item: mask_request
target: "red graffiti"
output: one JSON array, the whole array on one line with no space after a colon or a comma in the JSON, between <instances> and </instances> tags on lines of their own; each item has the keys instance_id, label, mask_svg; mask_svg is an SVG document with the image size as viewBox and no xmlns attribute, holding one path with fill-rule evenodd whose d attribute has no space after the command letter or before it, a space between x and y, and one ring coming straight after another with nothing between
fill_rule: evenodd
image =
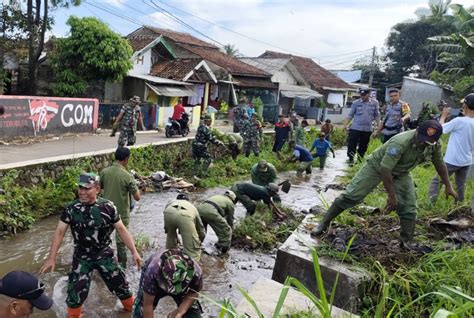
<instances>
[{"instance_id":1,"label":"red graffiti","mask_svg":"<svg viewBox=\"0 0 474 318\"><path fill-rule=\"evenodd\" d=\"M30 111L31 115L29 118L32 120L35 132L43 131L46 130L49 121L58 113L59 105L53 102L46 100L32 100L30 103Z\"/></svg>"}]
</instances>

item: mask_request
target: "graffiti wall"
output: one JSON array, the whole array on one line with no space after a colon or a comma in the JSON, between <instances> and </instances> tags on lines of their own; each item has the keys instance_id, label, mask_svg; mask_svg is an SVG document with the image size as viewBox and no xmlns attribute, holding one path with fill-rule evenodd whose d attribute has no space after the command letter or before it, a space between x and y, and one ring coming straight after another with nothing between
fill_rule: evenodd
<instances>
[{"instance_id":1,"label":"graffiti wall","mask_svg":"<svg viewBox=\"0 0 474 318\"><path fill-rule=\"evenodd\" d=\"M59 135L67 133L82 133L93 132L97 129L98 125L99 103L97 99L70 98L28 96L9 96L5 95L0 97L0 105L4 105L5 111L4 116L0 116L0 139L12 138L23 136Z\"/></svg>"}]
</instances>

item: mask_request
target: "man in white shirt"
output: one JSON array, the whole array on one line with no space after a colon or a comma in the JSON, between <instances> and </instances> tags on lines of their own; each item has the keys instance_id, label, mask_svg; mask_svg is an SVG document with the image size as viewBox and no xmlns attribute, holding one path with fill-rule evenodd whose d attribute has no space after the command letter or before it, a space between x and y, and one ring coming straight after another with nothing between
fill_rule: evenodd
<instances>
[{"instance_id":1,"label":"man in white shirt","mask_svg":"<svg viewBox=\"0 0 474 318\"><path fill-rule=\"evenodd\" d=\"M455 173L455 181L460 202L464 201L464 195L465 185L469 169L473 163L474 147L474 93L470 93L462 100L464 117L457 117L446 123L445 122L450 113L450 108L444 108L439 122L443 125L443 133L451 133L449 138L446 152L444 160L448 169L449 175ZM432 202L436 201L438 194L438 186L439 180L437 176L432 181L429 191L429 197Z\"/></svg>"}]
</instances>

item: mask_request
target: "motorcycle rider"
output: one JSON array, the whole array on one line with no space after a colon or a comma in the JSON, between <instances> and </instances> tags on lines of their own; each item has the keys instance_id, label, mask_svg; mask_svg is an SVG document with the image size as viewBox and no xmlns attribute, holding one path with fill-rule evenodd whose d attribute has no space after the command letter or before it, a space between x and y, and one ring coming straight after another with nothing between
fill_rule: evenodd
<instances>
[{"instance_id":1,"label":"motorcycle rider","mask_svg":"<svg viewBox=\"0 0 474 318\"><path fill-rule=\"evenodd\" d=\"M171 118L178 123L178 130L179 134L182 134L182 130L186 128L187 122L183 120L183 115L186 111L183 105L183 98L180 98L178 104L175 105L173 110L173 114Z\"/></svg>"}]
</instances>

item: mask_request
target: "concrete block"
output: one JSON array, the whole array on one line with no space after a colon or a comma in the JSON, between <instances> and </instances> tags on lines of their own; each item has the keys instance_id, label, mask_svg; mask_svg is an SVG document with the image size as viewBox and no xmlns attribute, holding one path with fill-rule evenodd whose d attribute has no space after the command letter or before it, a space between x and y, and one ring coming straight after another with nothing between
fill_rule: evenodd
<instances>
[{"instance_id":1,"label":"concrete block","mask_svg":"<svg viewBox=\"0 0 474 318\"><path fill-rule=\"evenodd\" d=\"M314 268L311 255L309 249L306 244L317 247L319 242L311 237L308 229L317 224L312 215L308 215L297 229L278 250L275 266L273 272L272 279L283 284L287 276L291 276L301 281L309 290L318 295ZM360 301L362 299L364 290L364 284L369 281L369 276L367 272L359 267L353 266L325 257L320 257L319 260L325 288L327 296L329 297L337 275L339 272L339 278L334 301L334 305L345 310L352 312L358 312Z\"/></svg>"},{"instance_id":2,"label":"concrete block","mask_svg":"<svg viewBox=\"0 0 474 318\"><path fill-rule=\"evenodd\" d=\"M272 317L273 313L278 301L283 285L267 278L261 278L255 282L250 291L248 291L249 296L254 300L264 317ZM295 289L291 288L288 293L281 312L282 315L300 312L300 311L311 310L318 317L319 312L309 299ZM245 314L251 317L258 317L257 313L248 301L244 297L237 306L237 312L240 314ZM346 317L359 317L355 315L334 306L333 305L331 317L335 317L339 318Z\"/></svg>"}]
</instances>

